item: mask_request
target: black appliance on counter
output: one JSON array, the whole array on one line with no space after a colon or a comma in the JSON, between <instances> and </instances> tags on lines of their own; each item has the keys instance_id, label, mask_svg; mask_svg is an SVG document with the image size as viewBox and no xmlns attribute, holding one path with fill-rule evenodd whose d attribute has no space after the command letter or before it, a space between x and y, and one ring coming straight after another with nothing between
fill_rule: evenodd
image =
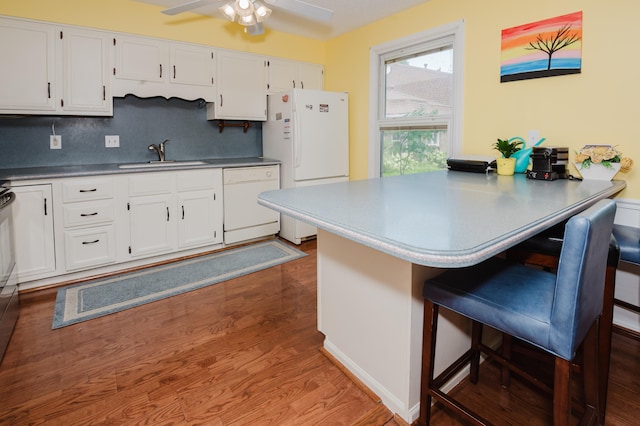
<instances>
[{"instance_id":1,"label":"black appliance on counter","mask_svg":"<svg viewBox=\"0 0 640 426\"><path fill-rule=\"evenodd\" d=\"M19 301L16 269L15 264L14 237L12 213L12 204L15 199L15 195L10 189L10 182L5 180L0 180L0 363L3 357L14 329L18 317L19 305Z\"/></svg>"},{"instance_id":2,"label":"black appliance on counter","mask_svg":"<svg viewBox=\"0 0 640 426\"><path fill-rule=\"evenodd\" d=\"M527 177L531 179L544 180L566 179L568 177L567 172L567 167L569 155L567 147L543 147L535 146L531 155L532 165L532 169L527 172Z\"/></svg>"}]
</instances>

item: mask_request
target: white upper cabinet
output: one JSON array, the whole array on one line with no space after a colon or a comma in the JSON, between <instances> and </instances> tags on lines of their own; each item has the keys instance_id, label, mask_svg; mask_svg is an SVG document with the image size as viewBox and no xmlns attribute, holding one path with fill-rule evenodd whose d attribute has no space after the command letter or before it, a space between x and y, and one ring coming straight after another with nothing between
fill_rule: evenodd
<instances>
[{"instance_id":1,"label":"white upper cabinet","mask_svg":"<svg viewBox=\"0 0 640 426\"><path fill-rule=\"evenodd\" d=\"M268 90L270 94L295 88L303 89L324 90L324 68L321 64L317 64L270 58L268 61Z\"/></svg>"},{"instance_id":2,"label":"white upper cabinet","mask_svg":"<svg viewBox=\"0 0 640 426\"><path fill-rule=\"evenodd\" d=\"M194 45L186 44L170 43L170 49L171 67L169 76L172 83L176 83L210 88L214 86L215 63L215 58L213 49Z\"/></svg>"},{"instance_id":3,"label":"white upper cabinet","mask_svg":"<svg viewBox=\"0 0 640 426\"><path fill-rule=\"evenodd\" d=\"M168 62L168 43L164 41L141 37L119 35L114 38L115 54L115 68L113 74L117 80L130 80L142 83L148 82L163 83L166 81L166 77ZM118 90L120 85L116 83L113 91ZM117 95L123 95L118 92Z\"/></svg>"},{"instance_id":4,"label":"white upper cabinet","mask_svg":"<svg viewBox=\"0 0 640 426\"><path fill-rule=\"evenodd\" d=\"M60 31L60 41L62 45L62 57L63 95L61 101L61 108L66 112L87 115L113 115L113 105L110 86L108 47L110 35L104 32L79 29L66 28Z\"/></svg>"},{"instance_id":5,"label":"white upper cabinet","mask_svg":"<svg viewBox=\"0 0 640 426\"><path fill-rule=\"evenodd\" d=\"M2 18L0 22L0 50L0 55L3 63L0 67L0 109L18 112L26 112L30 110L39 110L51 112L55 111L55 91L57 87L55 80L55 32L53 26Z\"/></svg>"},{"instance_id":6,"label":"white upper cabinet","mask_svg":"<svg viewBox=\"0 0 640 426\"><path fill-rule=\"evenodd\" d=\"M208 119L226 119L266 121L266 108L267 80L266 61L262 56L226 51L218 51L217 56L217 95L214 106L208 104Z\"/></svg>"},{"instance_id":7,"label":"white upper cabinet","mask_svg":"<svg viewBox=\"0 0 640 426\"><path fill-rule=\"evenodd\" d=\"M0 113L59 114L112 115L112 103L109 86L107 46L108 34L101 32L0 17L0 39L12 41L0 44L0 56L3 60L3 65L0 69Z\"/></svg>"},{"instance_id":8,"label":"white upper cabinet","mask_svg":"<svg viewBox=\"0 0 640 426\"><path fill-rule=\"evenodd\" d=\"M274 58L268 58L258 55L150 37L102 31L79 27L0 16L0 39L7 42L0 42L0 114L66 115L89 116L113 116L113 97L122 97L132 94L143 98L161 96L167 98L175 97L187 100L202 99L207 102L207 119L216 119L266 121L267 113L266 94L295 88L324 90L324 65Z\"/></svg>"},{"instance_id":9,"label":"white upper cabinet","mask_svg":"<svg viewBox=\"0 0 640 426\"><path fill-rule=\"evenodd\" d=\"M206 101L213 101L215 97L214 77L215 73L215 53L213 48L192 44L180 43L140 36L119 35L114 38L113 43L115 47L113 96L124 96L128 94L132 94L143 97L163 96L167 98L174 97L190 100L202 98Z\"/></svg>"}]
</instances>

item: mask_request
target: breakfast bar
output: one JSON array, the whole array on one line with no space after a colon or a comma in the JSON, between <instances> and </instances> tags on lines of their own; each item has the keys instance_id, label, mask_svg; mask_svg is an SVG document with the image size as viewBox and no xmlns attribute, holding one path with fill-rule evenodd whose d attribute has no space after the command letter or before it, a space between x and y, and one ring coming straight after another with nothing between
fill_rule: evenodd
<instances>
[{"instance_id":1,"label":"breakfast bar","mask_svg":"<svg viewBox=\"0 0 640 426\"><path fill-rule=\"evenodd\" d=\"M541 181L527 179L525 175L501 176L495 174L438 171L427 173L304 187L265 192L258 197L260 204L318 227L318 329L325 335L324 348L381 398L387 407L408 422L415 420L419 412L422 325L423 317L422 287L425 280L445 269L469 266L486 260L576 214L603 198L611 197L626 187L624 181L570 180ZM436 361L436 374L444 368L446 362L459 356L468 348L470 324L458 315L446 313L440 322Z\"/></svg>"}]
</instances>

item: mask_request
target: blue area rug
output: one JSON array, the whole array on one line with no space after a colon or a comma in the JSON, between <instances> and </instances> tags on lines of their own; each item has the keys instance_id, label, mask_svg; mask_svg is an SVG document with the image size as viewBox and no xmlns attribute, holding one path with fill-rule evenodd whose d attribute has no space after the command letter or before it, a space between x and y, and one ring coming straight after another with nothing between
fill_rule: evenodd
<instances>
[{"instance_id":1,"label":"blue area rug","mask_svg":"<svg viewBox=\"0 0 640 426\"><path fill-rule=\"evenodd\" d=\"M306 256L306 254L277 240L269 241L220 252L213 254L107 278L94 280L58 289L52 328L54 329L102 316L214 284Z\"/></svg>"}]
</instances>

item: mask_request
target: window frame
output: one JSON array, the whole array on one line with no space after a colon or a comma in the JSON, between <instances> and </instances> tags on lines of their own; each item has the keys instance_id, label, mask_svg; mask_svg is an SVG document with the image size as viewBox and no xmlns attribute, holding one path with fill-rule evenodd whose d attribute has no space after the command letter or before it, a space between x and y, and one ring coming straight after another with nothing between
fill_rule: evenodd
<instances>
[{"instance_id":1,"label":"window frame","mask_svg":"<svg viewBox=\"0 0 640 426\"><path fill-rule=\"evenodd\" d=\"M434 120L427 117L417 120L388 119L384 117L385 70L386 62L390 59L432 49L445 39L450 39L453 46L453 70L454 78L452 100L453 104L451 120L448 120L448 129L450 136L449 156L457 155L461 152L463 100L464 19L371 47L370 52L369 127L369 139L368 172L369 178L381 178L381 148L380 133L381 129L386 128L392 123L402 127L433 124Z\"/></svg>"}]
</instances>

